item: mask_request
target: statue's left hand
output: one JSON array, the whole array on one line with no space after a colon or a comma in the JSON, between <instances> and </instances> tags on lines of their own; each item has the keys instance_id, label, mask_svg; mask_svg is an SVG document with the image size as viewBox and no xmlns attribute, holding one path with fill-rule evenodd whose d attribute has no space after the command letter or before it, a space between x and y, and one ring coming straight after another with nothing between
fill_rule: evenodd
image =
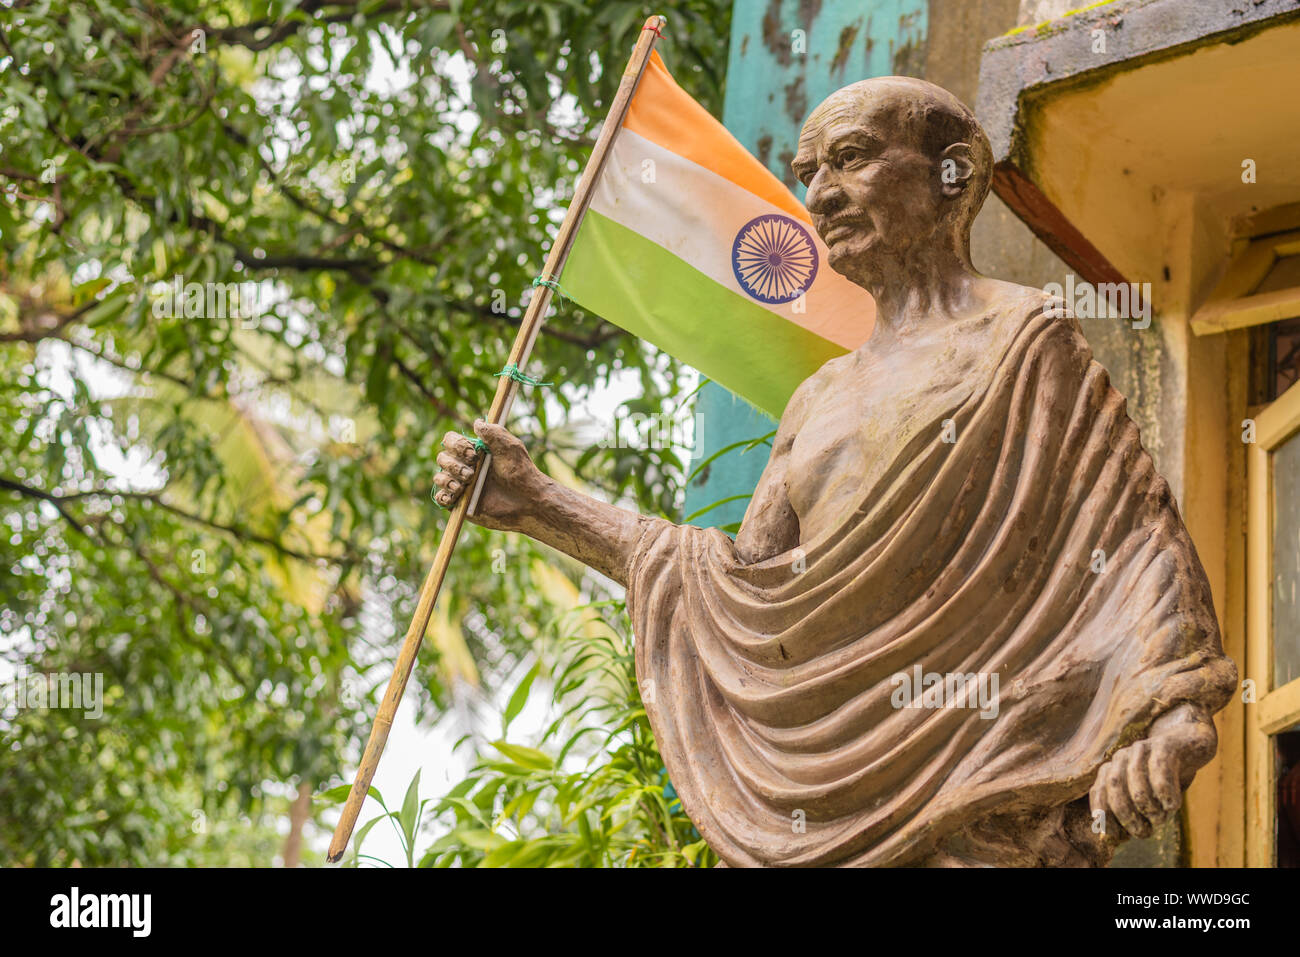
<instances>
[{"instance_id":1,"label":"statue's left hand","mask_svg":"<svg viewBox=\"0 0 1300 957\"><path fill-rule=\"evenodd\" d=\"M1145 738L1119 750L1100 769L1089 795L1092 810L1106 812L1134 837L1146 838L1180 808L1184 788L1189 785L1196 771L1210 760L1216 749L1217 737L1212 718L1196 705L1183 704L1163 715L1154 722Z\"/></svg>"}]
</instances>

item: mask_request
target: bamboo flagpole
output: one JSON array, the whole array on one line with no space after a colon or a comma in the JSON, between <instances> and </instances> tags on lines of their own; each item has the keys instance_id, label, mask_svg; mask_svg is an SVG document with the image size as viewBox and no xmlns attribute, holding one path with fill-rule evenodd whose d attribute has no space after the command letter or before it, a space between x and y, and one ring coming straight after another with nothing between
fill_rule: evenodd
<instances>
[{"instance_id":1,"label":"bamboo flagpole","mask_svg":"<svg viewBox=\"0 0 1300 957\"><path fill-rule=\"evenodd\" d=\"M368 739L361 762L327 853L327 861L337 862L345 852L387 740L399 704L413 667L465 520L476 505L489 469L490 455L480 461L472 494L463 493L451 511L430 570L422 585L416 609ZM614 140L623 123L632 98L666 18L658 15L647 18L578 186L549 253L542 279L552 283L558 280ZM508 364L524 370L550 304L552 288L545 283L537 284L509 355ZM486 421L499 425L507 419L520 383L510 376L501 377Z\"/></svg>"}]
</instances>

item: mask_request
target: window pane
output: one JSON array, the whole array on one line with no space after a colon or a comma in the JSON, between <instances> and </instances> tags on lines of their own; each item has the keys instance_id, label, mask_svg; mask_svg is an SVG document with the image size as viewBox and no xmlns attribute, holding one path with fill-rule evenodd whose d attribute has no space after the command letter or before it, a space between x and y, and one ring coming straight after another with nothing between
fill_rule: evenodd
<instances>
[{"instance_id":1,"label":"window pane","mask_svg":"<svg viewBox=\"0 0 1300 957\"><path fill-rule=\"evenodd\" d=\"M1300 380L1300 318L1291 318L1268 325L1269 345L1269 365L1266 400L1271 402ZM1300 257L1292 257L1299 261Z\"/></svg>"},{"instance_id":2,"label":"window pane","mask_svg":"<svg viewBox=\"0 0 1300 957\"><path fill-rule=\"evenodd\" d=\"M1277 867L1300 868L1300 730L1291 730L1280 734L1272 739L1275 743L1278 774L1276 838Z\"/></svg>"},{"instance_id":3,"label":"window pane","mask_svg":"<svg viewBox=\"0 0 1300 957\"><path fill-rule=\"evenodd\" d=\"M1272 687L1276 688L1300 677L1300 432L1276 448L1272 453L1274 498L1273 509L1273 648L1274 672Z\"/></svg>"}]
</instances>

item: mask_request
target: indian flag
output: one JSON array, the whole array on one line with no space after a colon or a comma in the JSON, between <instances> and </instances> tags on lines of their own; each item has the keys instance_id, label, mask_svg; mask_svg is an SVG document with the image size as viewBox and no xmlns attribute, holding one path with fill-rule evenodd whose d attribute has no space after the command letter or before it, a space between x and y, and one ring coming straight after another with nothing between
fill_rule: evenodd
<instances>
[{"instance_id":1,"label":"indian flag","mask_svg":"<svg viewBox=\"0 0 1300 957\"><path fill-rule=\"evenodd\" d=\"M779 417L796 387L829 359L858 347L868 336L876 311L870 294L830 269L824 244L814 231L808 212L795 196L715 119L676 84L656 51L647 65L596 187L563 271L563 290L574 301L674 356L772 416Z\"/></svg>"}]
</instances>

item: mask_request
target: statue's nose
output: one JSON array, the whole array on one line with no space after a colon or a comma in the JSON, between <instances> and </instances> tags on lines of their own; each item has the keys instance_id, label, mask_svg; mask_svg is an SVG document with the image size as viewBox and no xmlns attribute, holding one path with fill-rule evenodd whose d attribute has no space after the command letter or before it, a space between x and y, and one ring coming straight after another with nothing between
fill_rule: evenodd
<instances>
[{"instance_id":1,"label":"statue's nose","mask_svg":"<svg viewBox=\"0 0 1300 957\"><path fill-rule=\"evenodd\" d=\"M842 201L842 193L837 182L819 171L809 185L805 200L806 207L812 213L832 212Z\"/></svg>"}]
</instances>

